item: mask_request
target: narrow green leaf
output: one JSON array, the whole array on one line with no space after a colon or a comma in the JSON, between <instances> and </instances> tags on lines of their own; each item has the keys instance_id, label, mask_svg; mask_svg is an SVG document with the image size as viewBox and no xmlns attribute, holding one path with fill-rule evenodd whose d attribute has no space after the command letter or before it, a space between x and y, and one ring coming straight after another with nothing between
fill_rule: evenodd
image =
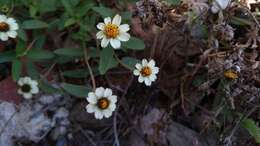
<instances>
[{"instance_id":1,"label":"narrow green leaf","mask_svg":"<svg viewBox=\"0 0 260 146\"><path fill-rule=\"evenodd\" d=\"M122 60L122 62L128 66L133 70L135 69L135 65L140 62L142 62L140 60L130 57L124 57Z\"/></svg>"},{"instance_id":2,"label":"narrow green leaf","mask_svg":"<svg viewBox=\"0 0 260 146\"><path fill-rule=\"evenodd\" d=\"M59 48L61 49L56 49L54 52L55 54L64 56L73 57L79 57L84 55L84 53L82 49L83 48Z\"/></svg>"},{"instance_id":3,"label":"narrow green leaf","mask_svg":"<svg viewBox=\"0 0 260 146\"><path fill-rule=\"evenodd\" d=\"M135 50L143 50L145 48L145 44L144 41L139 39L135 37L131 37L129 41L123 43L123 46L130 49Z\"/></svg>"},{"instance_id":4,"label":"narrow green leaf","mask_svg":"<svg viewBox=\"0 0 260 146\"><path fill-rule=\"evenodd\" d=\"M73 18L70 18L66 20L64 26L65 27L71 26L72 25L76 23L78 21Z\"/></svg>"},{"instance_id":5,"label":"narrow green leaf","mask_svg":"<svg viewBox=\"0 0 260 146\"><path fill-rule=\"evenodd\" d=\"M42 21L38 20L27 20L22 23L22 28L27 29L38 29L47 28L48 26L48 24Z\"/></svg>"},{"instance_id":6,"label":"narrow green leaf","mask_svg":"<svg viewBox=\"0 0 260 146\"><path fill-rule=\"evenodd\" d=\"M18 36L21 40L26 41L28 40L26 32L22 29L18 29Z\"/></svg>"},{"instance_id":7,"label":"narrow green leaf","mask_svg":"<svg viewBox=\"0 0 260 146\"><path fill-rule=\"evenodd\" d=\"M103 18L106 17L112 17L114 14L114 12L109 8L101 6L102 7L93 7L92 9L96 12L100 14Z\"/></svg>"},{"instance_id":8,"label":"narrow green leaf","mask_svg":"<svg viewBox=\"0 0 260 146\"><path fill-rule=\"evenodd\" d=\"M86 78L88 75L89 74L87 70L85 69L79 69L77 70L65 71L61 74L64 74L62 75L66 77L79 78Z\"/></svg>"},{"instance_id":9,"label":"narrow green leaf","mask_svg":"<svg viewBox=\"0 0 260 146\"><path fill-rule=\"evenodd\" d=\"M58 88L53 87L47 80L40 80L39 85L40 89L47 93L54 94L55 92L55 94L59 93L62 94L63 92Z\"/></svg>"},{"instance_id":10,"label":"narrow green leaf","mask_svg":"<svg viewBox=\"0 0 260 146\"><path fill-rule=\"evenodd\" d=\"M16 45L16 56L22 56L26 54L24 54L26 50L26 42L22 40L19 39Z\"/></svg>"},{"instance_id":11,"label":"narrow green leaf","mask_svg":"<svg viewBox=\"0 0 260 146\"><path fill-rule=\"evenodd\" d=\"M67 12L71 15L73 15L73 10L71 6L73 5L71 4L70 0L61 0L61 1Z\"/></svg>"},{"instance_id":12,"label":"narrow green leaf","mask_svg":"<svg viewBox=\"0 0 260 146\"><path fill-rule=\"evenodd\" d=\"M32 61L28 60L26 64L27 70L28 75L33 79L35 79L35 80L39 78L40 75Z\"/></svg>"},{"instance_id":13,"label":"narrow green leaf","mask_svg":"<svg viewBox=\"0 0 260 146\"><path fill-rule=\"evenodd\" d=\"M256 143L260 143L260 129L256 124L254 120L250 119L244 119L242 122L242 126L249 132L251 136L253 136L256 142Z\"/></svg>"},{"instance_id":14,"label":"narrow green leaf","mask_svg":"<svg viewBox=\"0 0 260 146\"><path fill-rule=\"evenodd\" d=\"M5 51L7 52L0 53L0 63L10 62L16 58L16 53L13 51Z\"/></svg>"},{"instance_id":15,"label":"narrow green leaf","mask_svg":"<svg viewBox=\"0 0 260 146\"><path fill-rule=\"evenodd\" d=\"M17 81L20 77L22 69L22 62L19 60L17 59L13 61L12 66L12 77L14 81Z\"/></svg>"},{"instance_id":16,"label":"narrow green leaf","mask_svg":"<svg viewBox=\"0 0 260 146\"><path fill-rule=\"evenodd\" d=\"M87 97L88 95L88 94L91 90L89 87L85 86L77 85L66 83L62 83L61 85L64 90L70 94L77 97Z\"/></svg>"},{"instance_id":17,"label":"narrow green leaf","mask_svg":"<svg viewBox=\"0 0 260 146\"><path fill-rule=\"evenodd\" d=\"M46 50L36 49L32 49L27 53L27 57L31 59L38 60L48 59L52 59L54 56L55 55L51 52Z\"/></svg>"},{"instance_id":18,"label":"narrow green leaf","mask_svg":"<svg viewBox=\"0 0 260 146\"><path fill-rule=\"evenodd\" d=\"M108 70L116 66L117 66L118 63L116 59L114 58L113 53L113 48L109 47L106 47L108 48L104 48L101 52L100 57L99 67L99 71L101 75L105 74Z\"/></svg>"},{"instance_id":19,"label":"narrow green leaf","mask_svg":"<svg viewBox=\"0 0 260 146\"><path fill-rule=\"evenodd\" d=\"M252 25L253 23L251 21L241 18L235 16L231 16L231 23L237 25L244 25L242 26L247 25Z\"/></svg>"}]
</instances>

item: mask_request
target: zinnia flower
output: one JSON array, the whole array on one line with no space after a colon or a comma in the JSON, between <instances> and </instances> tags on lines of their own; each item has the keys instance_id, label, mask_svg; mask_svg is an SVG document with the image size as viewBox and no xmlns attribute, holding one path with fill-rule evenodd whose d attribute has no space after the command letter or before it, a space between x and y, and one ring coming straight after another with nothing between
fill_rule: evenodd
<instances>
[{"instance_id":1,"label":"zinnia flower","mask_svg":"<svg viewBox=\"0 0 260 146\"><path fill-rule=\"evenodd\" d=\"M155 66L155 61L153 59L148 62L146 59L143 59L141 64L139 63L138 62L135 66L136 68L133 72L134 75L139 76L138 78L138 82L143 83L144 81L145 85L150 86L152 82L156 80L157 78L156 74L158 74L159 70L159 68Z\"/></svg>"},{"instance_id":2,"label":"zinnia flower","mask_svg":"<svg viewBox=\"0 0 260 146\"><path fill-rule=\"evenodd\" d=\"M121 26L121 16L117 14L114 17L112 21L110 17L108 17L104 19L104 23L99 23L98 22L97 27L100 31L96 34L97 39L102 39L101 41L101 45L103 48L107 47L110 42L111 46L115 49L119 49L121 46L121 42L119 41L125 42L129 40L130 38L130 34L126 32L130 30L130 28L128 24L122 24Z\"/></svg>"},{"instance_id":3,"label":"zinnia flower","mask_svg":"<svg viewBox=\"0 0 260 146\"><path fill-rule=\"evenodd\" d=\"M17 23L15 19L12 18L8 18L4 15L0 15L0 39L3 41L7 41L9 37L12 38L16 38L17 34L17 32L18 28L19 28Z\"/></svg>"},{"instance_id":4,"label":"zinnia flower","mask_svg":"<svg viewBox=\"0 0 260 146\"><path fill-rule=\"evenodd\" d=\"M19 89L18 88L18 93L22 95L25 99L31 99L33 94L37 94L39 92L38 83L37 81L33 80L29 77L22 77L24 78L20 78L18 81Z\"/></svg>"},{"instance_id":5,"label":"zinnia flower","mask_svg":"<svg viewBox=\"0 0 260 146\"><path fill-rule=\"evenodd\" d=\"M92 92L88 93L88 97L86 98L89 103L86 107L87 112L90 113L94 113L95 118L98 119L102 119L103 117L108 118L112 115L112 113L116 108L117 97L116 95L112 95L112 90L108 88L104 89L103 87L100 87L96 89L95 92Z\"/></svg>"}]
</instances>

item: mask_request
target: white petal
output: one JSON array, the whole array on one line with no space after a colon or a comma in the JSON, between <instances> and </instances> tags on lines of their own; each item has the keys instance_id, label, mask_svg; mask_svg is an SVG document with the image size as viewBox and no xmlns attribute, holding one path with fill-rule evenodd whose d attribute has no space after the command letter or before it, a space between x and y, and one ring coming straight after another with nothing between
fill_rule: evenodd
<instances>
[{"instance_id":1,"label":"white petal","mask_svg":"<svg viewBox=\"0 0 260 146\"><path fill-rule=\"evenodd\" d=\"M151 81L155 81L157 78L158 77L154 74L151 74L149 77L149 78Z\"/></svg>"},{"instance_id":2,"label":"white petal","mask_svg":"<svg viewBox=\"0 0 260 146\"><path fill-rule=\"evenodd\" d=\"M104 31L99 31L96 35L97 39L101 39L105 37L104 33L102 32Z\"/></svg>"},{"instance_id":3,"label":"white petal","mask_svg":"<svg viewBox=\"0 0 260 146\"><path fill-rule=\"evenodd\" d=\"M17 30L19 27L15 19L12 18L8 18L6 22L9 24L10 28L10 30Z\"/></svg>"},{"instance_id":4,"label":"white petal","mask_svg":"<svg viewBox=\"0 0 260 146\"><path fill-rule=\"evenodd\" d=\"M149 78L145 78L144 82L145 80L145 85L147 86L151 86L151 82Z\"/></svg>"},{"instance_id":5,"label":"white petal","mask_svg":"<svg viewBox=\"0 0 260 146\"><path fill-rule=\"evenodd\" d=\"M16 38L17 34L17 32L12 30L10 31L9 32L8 30L7 35L12 38Z\"/></svg>"},{"instance_id":6,"label":"white petal","mask_svg":"<svg viewBox=\"0 0 260 146\"><path fill-rule=\"evenodd\" d=\"M142 69L142 65L138 63L134 66L140 71Z\"/></svg>"},{"instance_id":7,"label":"white petal","mask_svg":"<svg viewBox=\"0 0 260 146\"><path fill-rule=\"evenodd\" d=\"M151 59L148 64L148 66L153 67L155 66L155 61L152 59Z\"/></svg>"},{"instance_id":8,"label":"white petal","mask_svg":"<svg viewBox=\"0 0 260 146\"><path fill-rule=\"evenodd\" d=\"M21 89L18 89L18 94L21 94L22 96L23 93Z\"/></svg>"},{"instance_id":9,"label":"white petal","mask_svg":"<svg viewBox=\"0 0 260 146\"><path fill-rule=\"evenodd\" d=\"M117 39L112 39L110 40L111 46L115 49L117 49L121 47L121 42Z\"/></svg>"},{"instance_id":10,"label":"white petal","mask_svg":"<svg viewBox=\"0 0 260 146\"><path fill-rule=\"evenodd\" d=\"M112 115L112 111L109 109L103 111L103 115L107 118L108 118Z\"/></svg>"},{"instance_id":11,"label":"white petal","mask_svg":"<svg viewBox=\"0 0 260 146\"><path fill-rule=\"evenodd\" d=\"M5 22L7 18L5 15L0 15L0 22Z\"/></svg>"},{"instance_id":12,"label":"white petal","mask_svg":"<svg viewBox=\"0 0 260 146\"><path fill-rule=\"evenodd\" d=\"M135 69L133 72L134 75L136 76L140 75L140 71Z\"/></svg>"},{"instance_id":13,"label":"white petal","mask_svg":"<svg viewBox=\"0 0 260 146\"><path fill-rule=\"evenodd\" d=\"M104 92L104 97L107 97L112 96L112 90L108 88L106 88Z\"/></svg>"},{"instance_id":14,"label":"white petal","mask_svg":"<svg viewBox=\"0 0 260 146\"><path fill-rule=\"evenodd\" d=\"M146 59L142 59L142 66L147 66L148 62Z\"/></svg>"},{"instance_id":15,"label":"white petal","mask_svg":"<svg viewBox=\"0 0 260 146\"><path fill-rule=\"evenodd\" d=\"M116 104L112 103L111 103L108 108L112 111L114 111L116 108Z\"/></svg>"},{"instance_id":16,"label":"white petal","mask_svg":"<svg viewBox=\"0 0 260 146\"><path fill-rule=\"evenodd\" d=\"M101 46L102 48L106 48L109 43L109 39L108 39L105 37L104 36L101 42Z\"/></svg>"},{"instance_id":17,"label":"white petal","mask_svg":"<svg viewBox=\"0 0 260 146\"><path fill-rule=\"evenodd\" d=\"M121 41L125 42L129 40L130 39L130 35L127 33L121 33L118 35L118 39Z\"/></svg>"},{"instance_id":18,"label":"white petal","mask_svg":"<svg viewBox=\"0 0 260 146\"><path fill-rule=\"evenodd\" d=\"M94 116L95 114L95 118L98 119L102 119L103 117L103 115L101 111L97 110L96 109Z\"/></svg>"},{"instance_id":19,"label":"white petal","mask_svg":"<svg viewBox=\"0 0 260 146\"><path fill-rule=\"evenodd\" d=\"M114 24L118 26L120 26L121 22L121 16L117 14L118 15L115 15L113 19L112 24Z\"/></svg>"},{"instance_id":20,"label":"white petal","mask_svg":"<svg viewBox=\"0 0 260 146\"><path fill-rule=\"evenodd\" d=\"M157 67L153 67L152 70L153 74L157 74L159 72L159 68Z\"/></svg>"},{"instance_id":21,"label":"white petal","mask_svg":"<svg viewBox=\"0 0 260 146\"><path fill-rule=\"evenodd\" d=\"M96 88L95 93L97 97L97 98L101 98L104 97L104 93L105 89L102 87L98 87L100 88Z\"/></svg>"},{"instance_id":22,"label":"white petal","mask_svg":"<svg viewBox=\"0 0 260 146\"><path fill-rule=\"evenodd\" d=\"M32 94L30 93L24 93L23 96L25 99L31 99L32 98Z\"/></svg>"},{"instance_id":23,"label":"white petal","mask_svg":"<svg viewBox=\"0 0 260 146\"><path fill-rule=\"evenodd\" d=\"M92 104L88 104L86 107L86 111L89 113L93 113L97 110L96 106Z\"/></svg>"},{"instance_id":24,"label":"white petal","mask_svg":"<svg viewBox=\"0 0 260 146\"><path fill-rule=\"evenodd\" d=\"M216 0L216 1L219 7L220 5L221 9L225 9L228 5L230 2L230 0Z\"/></svg>"},{"instance_id":25,"label":"white petal","mask_svg":"<svg viewBox=\"0 0 260 146\"><path fill-rule=\"evenodd\" d=\"M108 98L112 105L113 102L113 104L117 102L117 96L115 95L111 95L113 96L109 96Z\"/></svg>"},{"instance_id":26,"label":"white petal","mask_svg":"<svg viewBox=\"0 0 260 146\"><path fill-rule=\"evenodd\" d=\"M111 18L110 17L106 17L104 20L105 24L107 24L111 23Z\"/></svg>"},{"instance_id":27,"label":"white petal","mask_svg":"<svg viewBox=\"0 0 260 146\"><path fill-rule=\"evenodd\" d=\"M24 78L20 78L18 81L18 85L21 86L24 84Z\"/></svg>"},{"instance_id":28,"label":"white petal","mask_svg":"<svg viewBox=\"0 0 260 146\"><path fill-rule=\"evenodd\" d=\"M220 9L220 8L216 6L212 6L211 9L212 13L214 13L214 14L218 12Z\"/></svg>"},{"instance_id":29,"label":"white petal","mask_svg":"<svg viewBox=\"0 0 260 146\"><path fill-rule=\"evenodd\" d=\"M105 26L105 24L103 23L99 23L98 22L97 27L99 30L104 30Z\"/></svg>"},{"instance_id":30,"label":"white petal","mask_svg":"<svg viewBox=\"0 0 260 146\"><path fill-rule=\"evenodd\" d=\"M30 92L33 94L37 94L39 92L39 88L36 86L32 87L32 88Z\"/></svg>"},{"instance_id":31,"label":"white petal","mask_svg":"<svg viewBox=\"0 0 260 146\"><path fill-rule=\"evenodd\" d=\"M128 24L124 24L119 26L119 30L122 32L126 32L130 30L130 28Z\"/></svg>"},{"instance_id":32,"label":"white petal","mask_svg":"<svg viewBox=\"0 0 260 146\"><path fill-rule=\"evenodd\" d=\"M38 82L34 80L30 80L30 84L33 86L38 86Z\"/></svg>"},{"instance_id":33,"label":"white petal","mask_svg":"<svg viewBox=\"0 0 260 146\"><path fill-rule=\"evenodd\" d=\"M97 103L97 99L95 94L93 92L89 92L91 93L88 93L88 97L86 98L88 102L92 104L96 104Z\"/></svg>"},{"instance_id":34,"label":"white petal","mask_svg":"<svg viewBox=\"0 0 260 146\"><path fill-rule=\"evenodd\" d=\"M7 41L8 39L8 35L5 33L0 33L0 39L3 41Z\"/></svg>"},{"instance_id":35,"label":"white petal","mask_svg":"<svg viewBox=\"0 0 260 146\"><path fill-rule=\"evenodd\" d=\"M144 77L140 75L138 78L138 82L140 83L144 82Z\"/></svg>"},{"instance_id":36,"label":"white petal","mask_svg":"<svg viewBox=\"0 0 260 146\"><path fill-rule=\"evenodd\" d=\"M30 85L31 81L31 78L29 77L24 77L24 83L29 83Z\"/></svg>"}]
</instances>

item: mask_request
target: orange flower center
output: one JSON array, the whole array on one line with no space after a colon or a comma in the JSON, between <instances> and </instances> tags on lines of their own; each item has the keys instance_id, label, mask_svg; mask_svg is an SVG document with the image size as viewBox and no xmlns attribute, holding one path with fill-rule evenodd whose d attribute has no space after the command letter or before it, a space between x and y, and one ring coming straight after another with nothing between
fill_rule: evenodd
<instances>
[{"instance_id":1,"label":"orange flower center","mask_svg":"<svg viewBox=\"0 0 260 146\"><path fill-rule=\"evenodd\" d=\"M109 38L116 38L118 36L119 32L119 27L117 25L113 24L109 23L111 24L107 24L105 27L104 31L105 35Z\"/></svg>"},{"instance_id":2,"label":"orange flower center","mask_svg":"<svg viewBox=\"0 0 260 146\"><path fill-rule=\"evenodd\" d=\"M141 70L141 72L142 76L146 77L152 74L152 71L150 67L146 66L145 68L144 66Z\"/></svg>"},{"instance_id":3,"label":"orange flower center","mask_svg":"<svg viewBox=\"0 0 260 146\"><path fill-rule=\"evenodd\" d=\"M9 29L9 25L8 24L4 22L0 22L0 31L3 32L7 32Z\"/></svg>"},{"instance_id":4,"label":"orange flower center","mask_svg":"<svg viewBox=\"0 0 260 146\"><path fill-rule=\"evenodd\" d=\"M238 74L234 71L230 70L228 70L224 72L224 76L228 79L233 80L238 78Z\"/></svg>"},{"instance_id":5,"label":"orange flower center","mask_svg":"<svg viewBox=\"0 0 260 146\"><path fill-rule=\"evenodd\" d=\"M99 99L97 104L100 109L107 109L109 105L109 100L106 98L101 98Z\"/></svg>"}]
</instances>

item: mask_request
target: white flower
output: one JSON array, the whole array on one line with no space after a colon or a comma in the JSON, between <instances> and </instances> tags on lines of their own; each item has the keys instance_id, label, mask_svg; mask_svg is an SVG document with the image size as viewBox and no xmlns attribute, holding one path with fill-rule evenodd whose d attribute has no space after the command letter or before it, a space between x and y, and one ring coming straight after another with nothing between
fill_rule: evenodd
<instances>
[{"instance_id":1,"label":"white flower","mask_svg":"<svg viewBox=\"0 0 260 146\"><path fill-rule=\"evenodd\" d=\"M0 39L3 41L7 41L9 37L12 38L16 38L17 34L17 31L19 27L15 19L6 17L5 15L0 15Z\"/></svg>"},{"instance_id":2,"label":"white flower","mask_svg":"<svg viewBox=\"0 0 260 146\"><path fill-rule=\"evenodd\" d=\"M128 24L122 24L121 26L121 16L117 14L114 17L112 21L110 17L108 17L104 19L104 23L99 23L98 22L97 27L100 31L96 34L97 39L102 39L101 44L101 45L103 48L107 47L110 42L111 46L115 49L119 49L121 46L121 42L119 41L125 42L129 40L130 38L130 34L126 32L130 30L130 28Z\"/></svg>"},{"instance_id":3,"label":"white flower","mask_svg":"<svg viewBox=\"0 0 260 146\"><path fill-rule=\"evenodd\" d=\"M88 97L86 98L89 103L86 107L87 112L90 113L94 113L96 119L102 119L103 117L108 118L112 115L112 113L116 108L117 97L116 95L112 95L112 90L108 88L104 89L103 87L100 87L96 89L95 92L92 92L88 93Z\"/></svg>"},{"instance_id":4,"label":"white flower","mask_svg":"<svg viewBox=\"0 0 260 146\"><path fill-rule=\"evenodd\" d=\"M157 78L156 74L158 74L159 70L159 68L155 66L155 61L153 59L148 62L146 59L143 59L142 62L142 64L138 63L135 65L136 68L133 72L134 75L139 76L138 81L138 82L143 83L144 81L145 85L150 86L152 82L156 80Z\"/></svg>"},{"instance_id":5,"label":"white flower","mask_svg":"<svg viewBox=\"0 0 260 146\"><path fill-rule=\"evenodd\" d=\"M227 9L226 8L229 4L231 1L232 0L215 0L212 4L211 10L213 13L217 13L221 10Z\"/></svg>"},{"instance_id":6,"label":"white flower","mask_svg":"<svg viewBox=\"0 0 260 146\"><path fill-rule=\"evenodd\" d=\"M33 94L37 94L39 92L38 83L37 81L33 80L29 77L22 77L24 78L20 78L18 81L19 89L18 88L18 93L22 95L25 99L31 99Z\"/></svg>"}]
</instances>

